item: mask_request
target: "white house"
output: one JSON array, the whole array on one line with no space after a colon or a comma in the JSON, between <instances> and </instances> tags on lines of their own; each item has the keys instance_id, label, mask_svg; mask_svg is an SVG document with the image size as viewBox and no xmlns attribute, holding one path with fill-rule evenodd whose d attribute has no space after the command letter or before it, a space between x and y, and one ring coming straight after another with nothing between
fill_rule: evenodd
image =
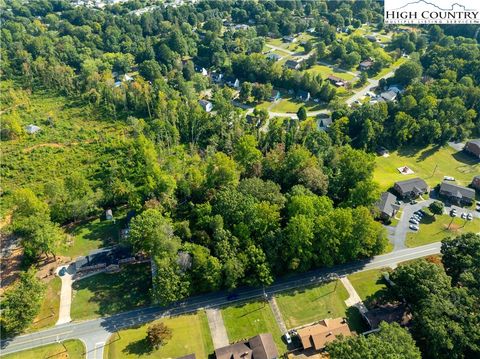
<instances>
[{"instance_id":1,"label":"white house","mask_svg":"<svg viewBox=\"0 0 480 359\"><path fill-rule=\"evenodd\" d=\"M213 107L212 103L206 100L199 100L199 103L203 109L207 112L211 112L213 108Z\"/></svg>"},{"instance_id":2,"label":"white house","mask_svg":"<svg viewBox=\"0 0 480 359\"><path fill-rule=\"evenodd\" d=\"M28 134L34 134L40 131L41 129L40 127L32 124L28 125L27 125L25 129Z\"/></svg>"}]
</instances>

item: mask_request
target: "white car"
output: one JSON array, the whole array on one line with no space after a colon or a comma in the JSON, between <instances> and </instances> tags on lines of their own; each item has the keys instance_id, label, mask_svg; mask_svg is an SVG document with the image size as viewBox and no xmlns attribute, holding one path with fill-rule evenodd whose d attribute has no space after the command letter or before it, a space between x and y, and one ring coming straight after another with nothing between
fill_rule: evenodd
<instances>
[{"instance_id":1,"label":"white car","mask_svg":"<svg viewBox=\"0 0 480 359\"><path fill-rule=\"evenodd\" d=\"M419 230L419 226L417 225L412 224L408 227L412 230L417 231Z\"/></svg>"},{"instance_id":2,"label":"white car","mask_svg":"<svg viewBox=\"0 0 480 359\"><path fill-rule=\"evenodd\" d=\"M290 335L287 331L284 335L285 339L287 343L287 344L291 344L292 342L292 340Z\"/></svg>"},{"instance_id":3,"label":"white car","mask_svg":"<svg viewBox=\"0 0 480 359\"><path fill-rule=\"evenodd\" d=\"M462 219L466 219L467 218L467 214L466 213L462 213L461 216Z\"/></svg>"},{"instance_id":4,"label":"white car","mask_svg":"<svg viewBox=\"0 0 480 359\"><path fill-rule=\"evenodd\" d=\"M412 218L408 221L411 223L415 225L418 225L419 223L416 219Z\"/></svg>"},{"instance_id":5,"label":"white car","mask_svg":"<svg viewBox=\"0 0 480 359\"><path fill-rule=\"evenodd\" d=\"M470 213L469 213L466 218L468 219L466 220L472 220L473 219L473 215Z\"/></svg>"},{"instance_id":6,"label":"white car","mask_svg":"<svg viewBox=\"0 0 480 359\"><path fill-rule=\"evenodd\" d=\"M449 181L455 181L455 178L450 176L444 176L444 180Z\"/></svg>"}]
</instances>

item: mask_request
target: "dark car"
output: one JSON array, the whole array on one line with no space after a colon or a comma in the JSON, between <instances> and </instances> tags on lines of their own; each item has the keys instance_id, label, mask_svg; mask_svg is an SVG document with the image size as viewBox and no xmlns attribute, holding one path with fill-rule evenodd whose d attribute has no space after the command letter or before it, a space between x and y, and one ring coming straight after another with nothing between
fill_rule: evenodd
<instances>
[{"instance_id":1,"label":"dark car","mask_svg":"<svg viewBox=\"0 0 480 359\"><path fill-rule=\"evenodd\" d=\"M231 293L227 296L227 300L230 301L235 300L239 298L239 295L236 293Z\"/></svg>"},{"instance_id":2,"label":"dark car","mask_svg":"<svg viewBox=\"0 0 480 359\"><path fill-rule=\"evenodd\" d=\"M67 269L66 267L62 267L59 272L59 276L64 276L66 274L67 270Z\"/></svg>"}]
</instances>

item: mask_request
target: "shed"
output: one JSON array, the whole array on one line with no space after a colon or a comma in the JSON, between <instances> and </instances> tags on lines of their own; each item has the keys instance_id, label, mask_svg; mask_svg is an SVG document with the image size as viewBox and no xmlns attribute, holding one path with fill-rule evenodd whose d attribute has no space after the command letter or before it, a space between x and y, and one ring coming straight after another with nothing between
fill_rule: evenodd
<instances>
[{"instance_id":1,"label":"shed","mask_svg":"<svg viewBox=\"0 0 480 359\"><path fill-rule=\"evenodd\" d=\"M41 129L40 127L32 124L26 126L25 131L29 134L34 134L40 131Z\"/></svg>"}]
</instances>

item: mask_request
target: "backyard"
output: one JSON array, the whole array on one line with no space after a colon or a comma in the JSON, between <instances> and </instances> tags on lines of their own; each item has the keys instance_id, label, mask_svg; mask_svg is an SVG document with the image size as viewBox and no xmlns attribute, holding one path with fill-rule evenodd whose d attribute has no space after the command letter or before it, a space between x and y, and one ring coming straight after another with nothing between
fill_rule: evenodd
<instances>
[{"instance_id":1,"label":"backyard","mask_svg":"<svg viewBox=\"0 0 480 359\"><path fill-rule=\"evenodd\" d=\"M282 340L282 334L276 322L272 311L268 303L255 301L222 308L222 315L230 342L239 340L249 338L261 333L271 333L277 346L279 353L284 353L286 350L286 345Z\"/></svg>"},{"instance_id":2,"label":"backyard","mask_svg":"<svg viewBox=\"0 0 480 359\"><path fill-rule=\"evenodd\" d=\"M73 296L71 308L71 316L73 320L86 319L109 315L143 306L150 304L151 273L149 264L136 264L125 266L120 272L111 274L106 273L102 273L73 282Z\"/></svg>"},{"instance_id":3,"label":"backyard","mask_svg":"<svg viewBox=\"0 0 480 359\"><path fill-rule=\"evenodd\" d=\"M349 275L348 278L351 283L364 303L368 308L372 308L377 301L380 300L385 293L386 288L386 284L381 274L382 274L383 270L379 269L370 270L359 272Z\"/></svg>"},{"instance_id":4,"label":"backyard","mask_svg":"<svg viewBox=\"0 0 480 359\"><path fill-rule=\"evenodd\" d=\"M328 66L322 65L315 65L305 71L307 72L321 75L323 79L326 79L328 76L333 75L347 81L351 81L355 79L354 75L350 73L341 71L337 71L333 68Z\"/></svg>"},{"instance_id":5,"label":"backyard","mask_svg":"<svg viewBox=\"0 0 480 359\"><path fill-rule=\"evenodd\" d=\"M418 177L424 179L430 187L434 187L442 181L444 176L453 176L458 184L466 186L471 182L474 175L480 173L480 163L472 157L462 152L459 152L448 146L440 147L431 146L421 149L409 147L390 153L388 157L379 156L376 160L376 168L374 172L374 180L379 183L382 190L388 189L397 181ZM396 169L403 166L407 166L413 170L415 174L409 175L403 175Z\"/></svg>"},{"instance_id":6,"label":"backyard","mask_svg":"<svg viewBox=\"0 0 480 359\"><path fill-rule=\"evenodd\" d=\"M194 353L197 358L207 358L213 351L213 344L210 335L207 319L204 310L193 314L185 315L161 319L155 322L163 322L166 326L172 330L172 337L167 343L156 350L151 351L145 339L147 328L151 323L134 328L122 330L117 334L113 334L105 349L104 358L108 359L133 358L175 358Z\"/></svg>"},{"instance_id":7,"label":"backyard","mask_svg":"<svg viewBox=\"0 0 480 359\"><path fill-rule=\"evenodd\" d=\"M473 232L477 233L480 232L480 220L476 219L470 221L457 217L451 217L448 215L442 215L435 218L432 216L425 216L420 223L420 231L407 233L406 243L407 247L415 247L431 243L440 241L448 237L453 237L468 232Z\"/></svg>"},{"instance_id":8,"label":"backyard","mask_svg":"<svg viewBox=\"0 0 480 359\"><path fill-rule=\"evenodd\" d=\"M85 348L82 342L78 340L68 340L63 342L63 344L55 344L43 346L28 350L10 354L2 355L2 358L7 359L42 359L46 358L63 359L81 359L85 358Z\"/></svg>"}]
</instances>

